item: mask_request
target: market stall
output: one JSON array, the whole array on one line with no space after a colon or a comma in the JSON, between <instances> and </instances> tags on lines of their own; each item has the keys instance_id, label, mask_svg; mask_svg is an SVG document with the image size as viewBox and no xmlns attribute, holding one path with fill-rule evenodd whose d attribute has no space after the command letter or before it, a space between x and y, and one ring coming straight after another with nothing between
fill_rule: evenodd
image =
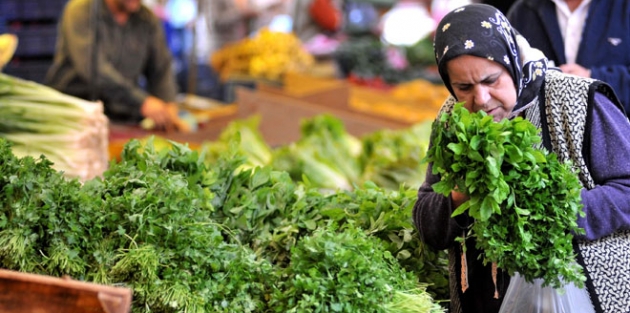
<instances>
[{"instance_id":1,"label":"market stall","mask_svg":"<svg viewBox=\"0 0 630 313\"><path fill-rule=\"evenodd\" d=\"M383 129L400 129L435 118L441 104L448 91L444 87L422 80L417 80L386 90L375 90L369 87L359 86L337 78L326 78L310 76L307 74L290 72L285 75L283 84L270 84L260 81L255 88L239 87L235 89L235 102L231 104L223 104L211 101L202 110L189 108L199 120L199 129L191 133L164 132L144 130L136 126L114 124L110 126L110 145L114 156L128 139L145 137L152 134L191 145L195 147L207 141L214 141L229 122L255 115L261 116L260 128L269 145L274 146L291 143L300 136L300 124L304 119L321 114L331 114L341 119L350 133L357 136Z\"/></svg>"},{"instance_id":2,"label":"market stall","mask_svg":"<svg viewBox=\"0 0 630 313\"><path fill-rule=\"evenodd\" d=\"M309 54L294 35L261 30L258 34L226 47L209 61L221 76L230 96L220 100L182 93L177 101L179 116L190 126L189 131L163 131L144 124L113 122L104 116L102 103L74 98L22 79L10 84L0 81L0 91L11 90L5 86L22 84L35 91L28 101L48 107L52 103L74 108L57 119L40 105L25 114L19 110L9 111L28 121L27 138L0 133L0 203L16 203L0 208L0 289L28 290L38 298L0 296L0 308L10 308L13 303L43 307L51 300L55 305L70 307L69 301L90 312L231 312L309 311L324 305L328 311L350 310L360 312L443 312L440 301L447 298L446 257L443 251L432 251L423 245L409 219L417 186L422 182L426 166L422 164L431 123L445 95L445 89L422 77L406 76L376 87L359 78L340 75L339 64L332 53L322 58ZM0 110L6 110L6 103L22 103L26 96L11 91L0 104ZM5 268L11 280L22 279L38 284L21 289L3 277ZM52 120L51 132L42 134L39 125ZM0 117L0 130L8 122ZM75 157L84 162L72 163Z\"/></svg>"}]
</instances>

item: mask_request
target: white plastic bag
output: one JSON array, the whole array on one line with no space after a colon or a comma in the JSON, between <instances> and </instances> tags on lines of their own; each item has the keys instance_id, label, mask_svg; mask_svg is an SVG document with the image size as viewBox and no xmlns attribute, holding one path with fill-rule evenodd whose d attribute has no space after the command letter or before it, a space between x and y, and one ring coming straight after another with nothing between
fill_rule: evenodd
<instances>
[{"instance_id":1,"label":"white plastic bag","mask_svg":"<svg viewBox=\"0 0 630 313\"><path fill-rule=\"evenodd\" d=\"M577 287L572 283L565 285L561 290L557 290L551 287L542 287L543 279L537 279L530 283L525 280L519 273L515 273L511 280L501 307L499 313L595 313L594 309L587 291Z\"/></svg>"}]
</instances>

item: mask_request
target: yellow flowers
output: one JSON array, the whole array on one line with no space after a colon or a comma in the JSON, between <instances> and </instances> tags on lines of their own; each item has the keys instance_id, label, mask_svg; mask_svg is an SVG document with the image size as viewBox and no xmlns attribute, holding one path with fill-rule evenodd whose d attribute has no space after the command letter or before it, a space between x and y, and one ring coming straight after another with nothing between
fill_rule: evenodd
<instances>
[{"instance_id":1,"label":"yellow flowers","mask_svg":"<svg viewBox=\"0 0 630 313\"><path fill-rule=\"evenodd\" d=\"M267 29L263 29L254 37L245 39L231 45L227 46L213 54L211 58L211 64L214 69L220 73L222 79L226 80L235 75L245 75L254 78L259 78L271 80L280 80L282 75L289 71L299 72L311 66L314 62L313 56L303 49L300 41L294 34L278 32L274 32Z\"/></svg>"}]
</instances>

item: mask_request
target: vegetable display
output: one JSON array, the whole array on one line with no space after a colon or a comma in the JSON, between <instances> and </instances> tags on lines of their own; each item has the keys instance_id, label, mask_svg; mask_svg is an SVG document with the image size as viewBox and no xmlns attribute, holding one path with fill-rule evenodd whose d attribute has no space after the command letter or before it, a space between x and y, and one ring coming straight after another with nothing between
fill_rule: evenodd
<instances>
[{"instance_id":1,"label":"vegetable display","mask_svg":"<svg viewBox=\"0 0 630 313\"><path fill-rule=\"evenodd\" d=\"M289 172L295 180L300 180L304 177L315 185L334 190L338 188L349 190L353 189L353 184L358 183L361 173L361 167L359 160L362 150L362 142L357 138L347 133L343 124L340 120L330 115L323 114L312 118L303 120L301 127L301 138L285 147L278 149L273 158L272 163L274 168Z\"/></svg>"},{"instance_id":2,"label":"vegetable display","mask_svg":"<svg viewBox=\"0 0 630 313\"><path fill-rule=\"evenodd\" d=\"M537 128L521 117L494 122L492 117L483 112L471 113L460 104L456 104L452 112L443 114L433 126L433 145L428 151L426 160L433 163L433 173L441 175L441 181L432 186L435 191L447 196L454 190L467 194L470 198L454 211L452 215L467 214L475 219L467 236L474 237L478 247L484 251L483 260L487 263L493 263L512 274L518 271L528 282L540 277L544 280L543 285L559 288L566 283L572 282L579 286L584 286L585 277L580 266L576 262L572 244L573 234L581 234L584 230L577 227L577 216L583 214L580 193L582 186L570 163L560 162L555 154L535 147L542 142Z\"/></svg>"},{"instance_id":3,"label":"vegetable display","mask_svg":"<svg viewBox=\"0 0 630 313\"><path fill-rule=\"evenodd\" d=\"M287 172L295 181L306 182L311 186L329 190L352 190L355 186L370 181L387 190L398 190L400 185L416 188L423 182L426 166L422 162L428 146L431 121L421 122L406 129L377 131L359 138L347 132L341 120L331 115L323 114L302 121L301 136L296 142L273 148L268 146L258 128L259 116L231 122L220 135L218 141L202 143L201 150L208 163L213 163L233 145L238 145L238 154L246 159L243 168L268 165L277 170Z\"/></svg>"},{"instance_id":4,"label":"vegetable display","mask_svg":"<svg viewBox=\"0 0 630 313\"><path fill-rule=\"evenodd\" d=\"M0 240L0 267L15 270L55 276L68 275L79 280L132 287L134 292L133 312L271 312L281 307L290 312L413 312L400 307L405 304L429 308L426 312L441 312L431 297L446 290L445 260L442 254L423 246L416 236L410 217L415 193L413 188L390 192L369 184L354 191L325 194L307 184L294 182L286 172L277 171L267 166L242 169L245 159L235 141L213 164L207 164L204 156L184 145L172 142L169 149L156 151L150 139L143 144L135 139L126 144L119 161L113 161L103 176L83 182L68 178L51 168L51 162L44 157L16 157L12 152L10 143L0 139ZM362 259L347 265L356 270L355 276L336 275L313 280L310 286L317 296L344 300L349 296L344 293L355 286L367 296L379 295L382 304L368 309L356 301L313 310L305 305L315 299L288 291L299 284L296 265L301 270L325 268L336 264L342 267L351 250L373 256L372 251L384 259ZM308 247L319 246L331 241L339 243L327 260L307 256ZM331 283L337 284L340 289L321 289ZM362 286L366 280L371 280L376 284ZM403 279L394 283L393 277ZM371 276L359 275L368 271Z\"/></svg>"},{"instance_id":5,"label":"vegetable display","mask_svg":"<svg viewBox=\"0 0 630 313\"><path fill-rule=\"evenodd\" d=\"M383 129L367 135L362 138L364 148L361 157L363 162L362 181L371 181L384 188L395 190L402 184L411 187L419 186L425 181L426 165L422 162L428 147L428 142L427 138L431 128L431 123L418 123L405 130L397 130Z\"/></svg>"}]
</instances>

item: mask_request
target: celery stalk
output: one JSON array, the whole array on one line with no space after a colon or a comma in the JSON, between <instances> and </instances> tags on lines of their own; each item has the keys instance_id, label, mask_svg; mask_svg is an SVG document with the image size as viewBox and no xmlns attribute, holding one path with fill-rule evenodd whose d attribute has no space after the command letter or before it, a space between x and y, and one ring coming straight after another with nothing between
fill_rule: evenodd
<instances>
[{"instance_id":1,"label":"celery stalk","mask_svg":"<svg viewBox=\"0 0 630 313\"><path fill-rule=\"evenodd\" d=\"M67 176L80 178L85 180L101 174L108 166L107 144L108 132L107 127L108 121L103 112L103 105L99 102L92 102L65 94L46 86L0 73L0 136L14 143L14 154L22 156L30 155L36 157L43 154L54 163L56 169L64 172Z\"/></svg>"}]
</instances>

